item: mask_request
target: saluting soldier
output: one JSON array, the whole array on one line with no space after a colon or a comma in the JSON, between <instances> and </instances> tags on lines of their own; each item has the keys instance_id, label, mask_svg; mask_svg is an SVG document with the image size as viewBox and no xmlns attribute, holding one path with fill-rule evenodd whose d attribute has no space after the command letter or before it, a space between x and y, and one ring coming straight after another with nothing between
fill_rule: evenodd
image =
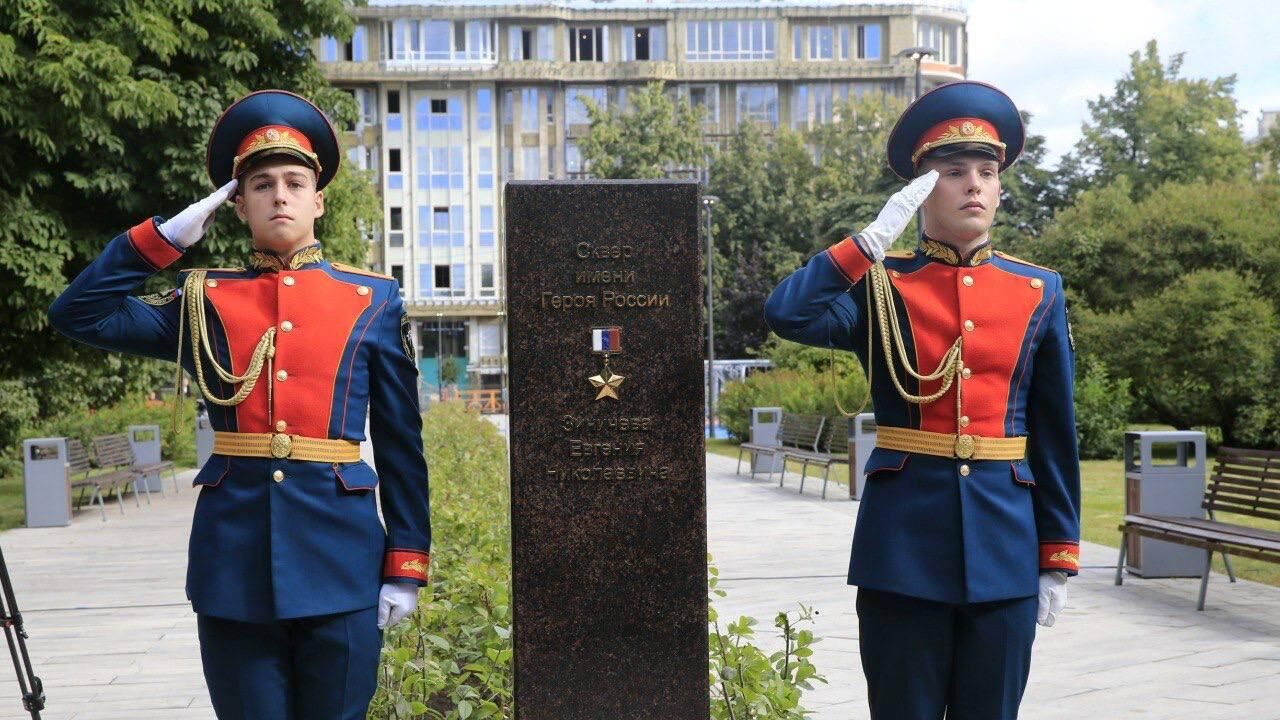
<instances>
[{"instance_id":1,"label":"saluting soldier","mask_svg":"<svg viewBox=\"0 0 1280 720\"><path fill-rule=\"evenodd\" d=\"M1023 148L1024 127L1015 104L1000 90L980 82L955 82L923 95L902 114L888 140L888 162L895 174L911 183L892 197L872 224L815 256L778 285L766 302L766 322L783 338L810 345L854 351L867 371L878 429L876 445L866 465L867 482L856 522L848 582L857 586L860 645L872 719L881 720L991 720L1015 718L1028 675L1036 623L1051 626L1065 604L1067 578L1079 570L1079 462L1073 404L1074 350L1067 320L1063 282L1060 274L993 249L989 234L1000 199L1000 173L1014 162ZM914 251L889 251L918 208L923 212L923 237Z\"/></svg>"},{"instance_id":2,"label":"saluting soldier","mask_svg":"<svg viewBox=\"0 0 1280 720\"><path fill-rule=\"evenodd\" d=\"M177 361L200 385L215 435L213 453L193 481L200 488L190 538L186 592L197 617L203 667L215 711L223 720L317 720L363 718L374 691L383 630L413 611L428 576L430 537L427 470L422 445L416 366L397 280L325 259L313 222L324 212L324 188L336 174L340 155L334 130L321 111L300 95L268 89L237 100L215 123L208 146L207 167L217 191L171 218L151 217L116 237L55 301L47 313L54 328L75 339L102 349ZM182 270L174 290L141 298L130 295L151 275L177 262L207 229L217 208L230 198L253 238L249 267ZM367 411L377 473L359 458ZM374 489L378 489L385 526L380 522Z\"/></svg>"}]
</instances>

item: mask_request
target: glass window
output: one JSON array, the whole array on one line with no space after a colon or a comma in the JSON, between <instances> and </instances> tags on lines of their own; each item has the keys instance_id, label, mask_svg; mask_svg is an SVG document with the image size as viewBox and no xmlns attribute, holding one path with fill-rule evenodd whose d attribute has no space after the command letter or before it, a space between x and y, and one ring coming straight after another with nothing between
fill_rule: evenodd
<instances>
[{"instance_id":1,"label":"glass window","mask_svg":"<svg viewBox=\"0 0 1280 720\"><path fill-rule=\"evenodd\" d=\"M449 207L433 207L433 219L432 230L449 230Z\"/></svg>"},{"instance_id":2,"label":"glass window","mask_svg":"<svg viewBox=\"0 0 1280 720\"><path fill-rule=\"evenodd\" d=\"M450 267L446 264L440 264L434 266L434 288L446 290L451 287Z\"/></svg>"},{"instance_id":3,"label":"glass window","mask_svg":"<svg viewBox=\"0 0 1280 720\"><path fill-rule=\"evenodd\" d=\"M568 30L570 62L605 61L605 47L606 29L601 26L569 26Z\"/></svg>"},{"instance_id":4,"label":"glass window","mask_svg":"<svg viewBox=\"0 0 1280 720\"><path fill-rule=\"evenodd\" d=\"M737 94L738 122L749 121L764 123L776 128L777 122L777 87L773 84L740 84L737 88Z\"/></svg>"},{"instance_id":5,"label":"glass window","mask_svg":"<svg viewBox=\"0 0 1280 720\"><path fill-rule=\"evenodd\" d=\"M486 87L477 89L476 96L477 128L480 130L487 131L492 129L492 90Z\"/></svg>"},{"instance_id":6,"label":"glass window","mask_svg":"<svg viewBox=\"0 0 1280 720\"><path fill-rule=\"evenodd\" d=\"M450 158L450 188L455 189L462 189L464 186L464 148L461 146L455 146L450 148L449 154Z\"/></svg>"},{"instance_id":7,"label":"glass window","mask_svg":"<svg viewBox=\"0 0 1280 720\"><path fill-rule=\"evenodd\" d=\"M466 287L466 280L465 264L459 263L455 263L452 267L452 289L454 295L464 295Z\"/></svg>"},{"instance_id":8,"label":"glass window","mask_svg":"<svg viewBox=\"0 0 1280 720\"><path fill-rule=\"evenodd\" d=\"M495 243L494 220L494 207L491 205L480 205L479 213L478 243L480 247L493 247Z\"/></svg>"},{"instance_id":9,"label":"glass window","mask_svg":"<svg viewBox=\"0 0 1280 720\"><path fill-rule=\"evenodd\" d=\"M727 20L690 22L686 24L686 59L694 61L741 60L762 60L773 59L775 55L774 47L775 29L772 21Z\"/></svg>"},{"instance_id":10,"label":"glass window","mask_svg":"<svg viewBox=\"0 0 1280 720\"><path fill-rule=\"evenodd\" d=\"M816 26L810 28L809 39L809 59L814 60L833 60L833 28L829 26Z\"/></svg>"},{"instance_id":11,"label":"glass window","mask_svg":"<svg viewBox=\"0 0 1280 720\"><path fill-rule=\"evenodd\" d=\"M338 58L337 49L337 43L336 38L329 36L323 36L320 41L320 62L336 62Z\"/></svg>"},{"instance_id":12,"label":"glass window","mask_svg":"<svg viewBox=\"0 0 1280 720\"><path fill-rule=\"evenodd\" d=\"M534 59L545 61L553 60L552 46L553 28L549 25L545 25L537 27L537 52Z\"/></svg>"},{"instance_id":13,"label":"glass window","mask_svg":"<svg viewBox=\"0 0 1280 720\"><path fill-rule=\"evenodd\" d=\"M465 216L463 205L453 205L450 209L450 218L452 245L454 247L465 247L466 243L466 238L464 222Z\"/></svg>"},{"instance_id":14,"label":"glass window","mask_svg":"<svg viewBox=\"0 0 1280 720\"><path fill-rule=\"evenodd\" d=\"M351 42L352 48L352 60L358 62L363 62L368 60L367 40L367 31L364 25L356 25Z\"/></svg>"},{"instance_id":15,"label":"glass window","mask_svg":"<svg viewBox=\"0 0 1280 720\"><path fill-rule=\"evenodd\" d=\"M447 21L425 21L423 25L423 32L425 39L425 49L424 58L431 60L449 60L451 56L451 36L452 24Z\"/></svg>"},{"instance_id":16,"label":"glass window","mask_svg":"<svg viewBox=\"0 0 1280 720\"><path fill-rule=\"evenodd\" d=\"M482 288L492 288L494 285L494 264L490 263L482 263L480 266L480 271L481 278L480 282ZM497 326L491 326L496 330Z\"/></svg>"},{"instance_id":17,"label":"glass window","mask_svg":"<svg viewBox=\"0 0 1280 720\"><path fill-rule=\"evenodd\" d=\"M448 189L449 183L449 169L448 148L440 147L433 147L431 150L431 164L430 168L432 189Z\"/></svg>"},{"instance_id":18,"label":"glass window","mask_svg":"<svg viewBox=\"0 0 1280 720\"><path fill-rule=\"evenodd\" d=\"M529 87L521 89L521 131L526 132L537 132L539 128L539 108L538 99L539 87Z\"/></svg>"},{"instance_id":19,"label":"glass window","mask_svg":"<svg viewBox=\"0 0 1280 720\"><path fill-rule=\"evenodd\" d=\"M389 242L392 247L403 247L404 240L403 233L403 212L401 207L394 206L389 208L388 228L389 236Z\"/></svg>"},{"instance_id":20,"label":"glass window","mask_svg":"<svg viewBox=\"0 0 1280 720\"><path fill-rule=\"evenodd\" d=\"M571 125L579 124L584 125L589 124L590 119L585 106L582 102L581 98L589 98L600 108L604 109L607 105L607 92L605 86L570 86L565 92L566 112L566 124Z\"/></svg>"},{"instance_id":21,"label":"glass window","mask_svg":"<svg viewBox=\"0 0 1280 720\"><path fill-rule=\"evenodd\" d=\"M482 146L478 150L478 158L477 187L481 189L492 189L494 185L493 158L493 152L491 147Z\"/></svg>"},{"instance_id":22,"label":"glass window","mask_svg":"<svg viewBox=\"0 0 1280 720\"><path fill-rule=\"evenodd\" d=\"M532 180L541 179L540 147L535 146L522 148L522 171L521 179Z\"/></svg>"},{"instance_id":23,"label":"glass window","mask_svg":"<svg viewBox=\"0 0 1280 720\"><path fill-rule=\"evenodd\" d=\"M879 60L881 56L881 26L877 24L869 24L857 26L857 58Z\"/></svg>"},{"instance_id":24,"label":"glass window","mask_svg":"<svg viewBox=\"0 0 1280 720\"><path fill-rule=\"evenodd\" d=\"M840 60L847 60L849 56L849 25L839 25L839 44L838 55Z\"/></svg>"}]
</instances>

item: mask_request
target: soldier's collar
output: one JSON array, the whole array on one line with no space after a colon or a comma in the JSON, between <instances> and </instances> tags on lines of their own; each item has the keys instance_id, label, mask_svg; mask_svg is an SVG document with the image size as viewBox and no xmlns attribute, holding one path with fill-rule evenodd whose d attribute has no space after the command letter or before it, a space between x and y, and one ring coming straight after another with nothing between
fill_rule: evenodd
<instances>
[{"instance_id":1,"label":"soldier's collar","mask_svg":"<svg viewBox=\"0 0 1280 720\"><path fill-rule=\"evenodd\" d=\"M274 252L269 250L253 249L250 260L252 266L256 269L271 272L277 272L281 270L297 270L306 265L321 262L323 258L321 245L317 242L297 250L286 259L282 259Z\"/></svg>"},{"instance_id":2,"label":"soldier's collar","mask_svg":"<svg viewBox=\"0 0 1280 720\"><path fill-rule=\"evenodd\" d=\"M967 258L962 258L957 250L950 245L923 235L920 244L920 250L922 254L937 261L954 266L976 266L989 261L993 254L993 250L990 239L980 245L972 251Z\"/></svg>"}]
</instances>

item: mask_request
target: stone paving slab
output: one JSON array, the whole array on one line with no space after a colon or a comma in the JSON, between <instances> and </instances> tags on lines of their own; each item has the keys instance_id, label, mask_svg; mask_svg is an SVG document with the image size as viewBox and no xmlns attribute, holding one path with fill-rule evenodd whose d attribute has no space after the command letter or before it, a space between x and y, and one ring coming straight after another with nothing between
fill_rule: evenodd
<instances>
[{"instance_id":1,"label":"stone paving slab","mask_svg":"<svg viewBox=\"0 0 1280 720\"><path fill-rule=\"evenodd\" d=\"M166 496L136 508L129 497L123 516L112 502L105 524L96 511L82 511L69 527L7 530L0 537L29 634L28 647L48 697L46 720L213 720L199 658L195 621L183 591L187 541L196 493L189 485L195 471L179 474L179 493L166 478ZM1196 580L1129 580L1119 589L1111 584L1116 551L1088 543L1082 548L1086 567L1070 584L1070 606L1055 628L1040 629L1022 717L1049 720L1152 718L1162 720L1280 720L1280 589L1213 576L1206 612L1195 612ZM826 501L818 497L821 483L809 483L801 496L793 475L782 490L773 482L734 475L733 459L708 455L709 544L728 596L716 604L722 617L755 616L761 644L776 649L771 618L801 601L817 609L814 663L829 680L805 696L817 720L866 718L865 685L860 671L853 589L844 582L857 503L839 498L843 489L833 486ZM0 672L0 720L25 719L11 671Z\"/></svg>"}]
</instances>

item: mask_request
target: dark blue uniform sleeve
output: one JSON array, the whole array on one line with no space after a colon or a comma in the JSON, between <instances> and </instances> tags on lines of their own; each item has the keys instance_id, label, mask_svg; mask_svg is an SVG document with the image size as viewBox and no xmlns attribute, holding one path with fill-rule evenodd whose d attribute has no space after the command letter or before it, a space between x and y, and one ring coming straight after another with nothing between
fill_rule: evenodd
<instances>
[{"instance_id":1,"label":"dark blue uniform sleeve","mask_svg":"<svg viewBox=\"0 0 1280 720\"><path fill-rule=\"evenodd\" d=\"M182 257L183 250L172 244L158 232L159 216L147 220L111 240L102 251L68 286L48 308L47 317L52 327L70 338L101 349L175 361L178 335L178 315L181 305L174 292L171 300L161 305L152 305L130 295L150 276Z\"/></svg>"},{"instance_id":2,"label":"dark blue uniform sleeve","mask_svg":"<svg viewBox=\"0 0 1280 720\"><path fill-rule=\"evenodd\" d=\"M1060 275L1055 274L1056 281L1047 331L1035 353L1027 409L1028 435L1028 459L1035 481L1033 502L1040 547L1040 567L1042 571L1057 570L1074 576L1079 568L1080 504L1080 470L1073 396L1074 351L1069 337L1063 283Z\"/></svg>"},{"instance_id":3,"label":"dark blue uniform sleeve","mask_svg":"<svg viewBox=\"0 0 1280 720\"><path fill-rule=\"evenodd\" d=\"M772 331L782 338L810 346L849 348L860 321L859 312L848 290L872 267L873 261L853 238L846 238L839 243L813 257L803 266L784 279L772 292L765 303L765 320Z\"/></svg>"},{"instance_id":4,"label":"dark blue uniform sleeve","mask_svg":"<svg viewBox=\"0 0 1280 720\"><path fill-rule=\"evenodd\" d=\"M375 323L376 332L370 358L370 433L376 467L380 479L379 488L382 510L388 533L383 570L383 581L422 585L428 584L430 536L428 471L423 449L422 424L417 384L418 369L401 327L405 313L397 282L392 281L386 285L389 296Z\"/></svg>"}]
</instances>

